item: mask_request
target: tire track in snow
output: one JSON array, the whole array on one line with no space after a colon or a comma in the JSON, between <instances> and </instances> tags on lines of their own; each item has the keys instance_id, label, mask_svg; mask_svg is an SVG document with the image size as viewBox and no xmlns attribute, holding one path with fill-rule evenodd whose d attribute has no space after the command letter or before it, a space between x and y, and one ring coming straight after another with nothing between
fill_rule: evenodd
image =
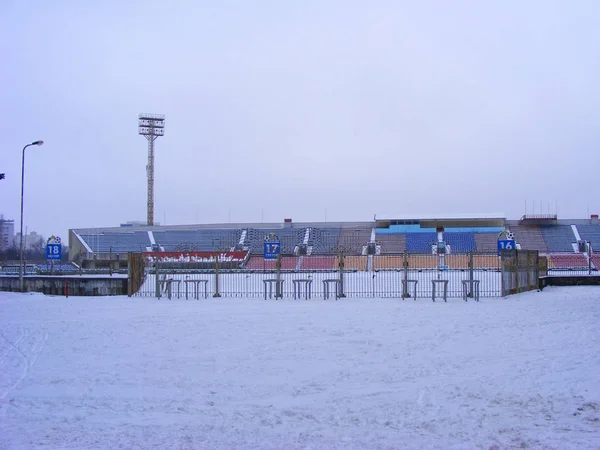
<instances>
[{"instance_id":1,"label":"tire track in snow","mask_svg":"<svg viewBox=\"0 0 600 450\"><path fill-rule=\"evenodd\" d=\"M47 342L48 334L43 332L41 335L41 339L37 339L33 344L30 352L26 355L17 345L23 340L25 336L29 335L29 331L25 328L25 335L14 343L7 338L1 330L0 335L21 357L25 363L25 367L23 373L18 377L17 381L5 390L0 396L0 401L4 400L7 396L21 384L25 379L34 365L39 355Z\"/></svg>"},{"instance_id":2,"label":"tire track in snow","mask_svg":"<svg viewBox=\"0 0 600 450\"><path fill-rule=\"evenodd\" d=\"M14 350L15 350L15 347L19 345L28 334L28 330L23 327L21 327L21 332L19 338L13 343L12 343L7 339L2 330L0 330L0 334L9 344L9 346L7 350L3 352L0 356L0 364L4 365L6 356Z\"/></svg>"}]
</instances>

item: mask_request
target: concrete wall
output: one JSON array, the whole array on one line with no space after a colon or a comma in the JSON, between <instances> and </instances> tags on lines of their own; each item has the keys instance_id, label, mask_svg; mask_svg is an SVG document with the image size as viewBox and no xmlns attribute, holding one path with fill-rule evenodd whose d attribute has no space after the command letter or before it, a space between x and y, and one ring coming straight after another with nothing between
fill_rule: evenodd
<instances>
[{"instance_id":1,"label":"concrete wall","mask_svg":"<svg viewBox=\"0 0 600 450\"><path fill-rule=\"evenodd\" d=\"M540 277L539 282L539 288L542 289L546 286L568 286L591 285L600 286L600 276L550 276L546 277Z\"/></svg>"},{"instance_id":2,"label":"concrete wall","mask_svg":"<svg viewBox=\"0 0 600 450\"><path fill-rule=\"evenodd\" d=\"M66 295L67 283L69 296L94 296L117 295L127 295L128 278L121 276L107 276L103 277L95 276L78 276L28 276L24 278L24 283L25 291L30 292L39 292L51 295ZM0 276L0 291L6 291L19 292L20 288L18 276Z\"/></svg>"}]
</instances>

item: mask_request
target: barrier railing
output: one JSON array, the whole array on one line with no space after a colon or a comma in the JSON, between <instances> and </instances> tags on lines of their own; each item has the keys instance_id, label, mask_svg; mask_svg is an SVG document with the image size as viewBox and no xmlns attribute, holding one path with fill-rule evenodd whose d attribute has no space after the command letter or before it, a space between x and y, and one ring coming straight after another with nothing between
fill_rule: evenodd
<instances>
[{"instance_id":1,"label":"barrier railing","mask_svg":"<svg viewBox=\"0 0 600 450\"><path fill-rule=\"evenodd\" d=\"M245 261L247 265L256 269L221 267L215 258L214 268L199 269L186 262L180 263L172 261L164 265L158 260L146 261L144 278L134 295L162 298L200 298L212 296L234 297L291 298L311 298L332 299L348 297L396 297L405 299L462 297L467 298L502 296L502 280L500 260L496 254L486 253L468 253L444 255L405 253L396 255L351 256L342 254L335 256L299 256L284 260L285 256L275 262L264 263L264 269L258 269L260 262Z\"/></svg>"}]
</instances>

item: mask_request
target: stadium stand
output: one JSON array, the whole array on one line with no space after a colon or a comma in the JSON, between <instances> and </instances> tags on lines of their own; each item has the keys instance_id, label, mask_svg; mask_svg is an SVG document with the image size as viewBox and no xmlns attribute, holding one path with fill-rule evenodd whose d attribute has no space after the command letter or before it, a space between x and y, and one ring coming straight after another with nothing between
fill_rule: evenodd
<instances>
[{"instance_id":1,"label":"stadium stand","mask_svg":"<svg viewBox=\"0 0 600 450\"><path fill-rule=\"evenodd\" d=\"M541 252L547 252L548 250L540 227L536 225L527 226L523 225L512 225L508 228L515 234L515 242L520 245L522 250L538 250Z\"/></svg>"},{"instance_id":2,"label":"stadium stand","mask_svg":"<svg viewBox=\"0 0 600 450\"><path fill-rule=\"evenodd\" d=\"M289 255L293 254L296 246L303 243L306 230L306 228L286 228L264 229L249 228L244 245L249 248L251 254L264 254L264 243L265 237L272 233L279 237L281 245L281 253Z\"/></svg>"},{"instance_id":3,"label":"stadium stand","mask_svg":"<svg viewBox=\"0 0 600 450\"><path fill-rule=\"evenodd\" d=\"M600 255L593 254L591 258L592 263L595 267L596 269L600 270Z\"/></svg>"},{"instance_id":4,"label":"stadium stand","mask_svg":"<svg viewBox=\"0 0 600 450\"><path fill-rule=\"evenodd\" d=\"M554 226L544 226L540 228L546 246L547 252L551 253L554 252L573 252L573 244L576 240L570 225L556 225Z\"/></svg>"},{"instance_id":5,"label":"stadium stand","mask_svg":"<svg viewBox=\"0 0 600 450\"><path fill-rule=\"evenodd\" d=\"M584 255L580 254L573 253L571 254L548 254L548 267L551 269L588 269L588 262Z\"/></svg>"},{"instance_id":6,"label":"stadium stand","mask_svg":"<svg viewBox=\"0 0 600 450\"><path fill-rule=\"evenodd\" d=\"M404 253L406 250L406 234L376 234L376 241L381 247L381 254L395 254Z\"/></svg>"},{"instance_id":7,"label":"stadium stand","mask_svg":"<svg viewBox=\"0 0 600 450\"><path fill-rule=\"evenodd\" d=\"M53 265L49 263L41 263L36 265L36 269L41 272L48 272L52 271L59 272L74 272L80 270L76 265L69 263L54 263Z\"/></svg>"},{"instance_id":8,"label":"stadium stand","mask_svg":"<svg viewBox=\"0 0 600 450\"><path fill-rule=\"evenodd\" d=\"M469 269L469 255L456 255L450 254L445 256L445 262L448 267L452 269Z\"/></svg>"},{"instance_id":9,"label":"stadium stand","mask_svg":"<svg viewBox=\"0 0 600 450\"><path fill-rule=\"evenodd\" d=\"M373 258L373 270L398 269L402 269L403 265L403 259L402 255L395 256L385 255L378 255Z\"/></svg>"},{"instance_id":10,"label":"stadium stand","mask_svg":"<svg viewBox=\"0 0 600 450\"><path fill-rule=\"evenodd\" d=\"M327 255L332 255L336 253L338 241L341 233L341 228L311 228L308 245L312 247L312 254Z\"/></svg>"},{"instance_id":11,"label":"stadium stand","mask_svg":"<svg viewBox=\"0 0 600 450\"><path fill-rule=\"evenodd\" d=\"M266 260L262 257L258 256L253 256L249 258L249 259L245 267L246 269L255 270L276 270L276 260ZM282 256L281 259L281 270L294 270L296 267L298 261L298 257Z\"/></svg>"},{"instance_id":12,"label":"stadium stand","mask_svg":"<svg viewBox=\"0 0 600 450\"><path fill-rule=\"evenodd\" d=\"M476 250L476 245L475 240L474 233L470 232L458 232L446 231L443 235L443 240L448 244L449 244L452 252L470 252Z\"/></svg>"},{"instance_id":13,"label":"stadium stand","mask_svg":"<svg viewBox=\"0 0 600 450\"><path fill-rule=\"evenodd\" d=\"M421 233L406 233L406 251L416 253L414 252L431 253L431 246L437 242L438 238L437 233L433 232L425 232Z\"/></svg>"},{"instance_id":14,"label":"stadium stand","mask_svg":"<svg viewBox=\"0 0 600 450\"><path fill-rule=\"evenodd\" d=\"M437 268L439 265L439 257L436 255L418 254L408 254L408 262L409 268L413 269L418 268L418 269Z\"/></svg>"},{"instance_id":15,"label":"stadium stand","mask_svg":"<svg viewBox=\"0 0 600 450\"><path fill-rule=\"evenodd\" d=\"M499 257L492 255L473 255L473 267L479 269L499 269L500 267Z\"/></svg>"},{"instance_id":16,"label":"stadium stand","mask_svg":"<svg viewBox=\"0 0 600 450\"><path fill-rule=\"evenodd\" d=\"M592 247L592 251L596 251L600 253L600 225L577 225L577 229L582 239L591 242Z\"/></svg>"},{"instance_id":17,"label":"stadium stand","mask_svg":"<svg viewBox=\"0 0 600 450\"><path fill-rule=\"evenodd\" d=\"M138 231L134 232L122 232L90 234L82 234L78 236L90 247L93 252L102 253L121 253L145 251L151 244L147 231Z\"/></svg>"},{"instance_id":18,"label":"stadium stand","mask_svg":"<svg viewBox=\"0 0 600 450\"><path fill-rule=\"evenodd\" d=\"M338 266L334 267L335 260L335 256L325 256L323 255L319 256L303 256L300 270L326 270L337 269Z\"/></svg>"},{"instance_id":19,"label":"stadium stand","mask_svg":"<svg viewBox=\"0 0 600 450\"><path fill-rule=\"evenodd\" d=\"M493 252L497 251L498 242L498 233L475 233L474 236L476 248L476 252Z\"/></svg>"},{"instance_id":20,"label":"stadium stand","mask_svg":"<svg viewBox=\"0 0 600 450\"><path fill-rule=\"evenodd\" d=\"M367 256L346 256L344 259L344 264L345 264L344 268L347 270L352 270L367 271ZM336 268L339 267L339 257L335 257L334 267Z\"/></svg>"},{"instance_id":21,"label":"stadium stand","mask_svg":"<svg viewBox=\"0 0 600 450\"><path fill-rule=\"evenodd\" d=\"M356 228L341 228L341 230L337 245L339 249L346 251L351 250L358 254L362 253L362 248L370 241L371 237L372 228L362 227Z\"/></svg>"},{"instance_id":22,"label":"stadium stand","mask_svg":"<svg viewBox=\"0 0 600 450\"><path fill-rule=\"evenodd\" d=\"M154 231L153 234L155 242L166 251L174 251L180 249L199 251L210 251L229 250L238 243L241 235L242 230L220 229L199 229L197 230L176 230Z\"/></svg>"}]
</instances>

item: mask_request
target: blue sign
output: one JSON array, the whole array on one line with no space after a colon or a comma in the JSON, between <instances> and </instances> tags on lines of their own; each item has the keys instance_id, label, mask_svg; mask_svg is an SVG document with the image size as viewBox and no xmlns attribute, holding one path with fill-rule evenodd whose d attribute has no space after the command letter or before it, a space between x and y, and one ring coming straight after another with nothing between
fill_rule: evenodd
<instances>
[{"instance_id":1,"label":"blue sign","mask_svg":"<svg viewBox=\"0 0 600 450\"><path fill-rule=\"evenodd\" d=\"M62 258L62 249L61 244L47 244L46 249L46 256L47 260L61 260Z\"/></svg>"},{"instance_id":2,"label":"blue sign","mask_svg":"<svg viewBox=\"0 0 600 450\"><path fill-rule=\"evenodd\" d=\"M514 250L516 249L516 245L514 240L498 240L498 254L500 257L502 249L503 250Z\"/></svg>"},{"instance_id":3,"label":"blue sign","mask_svg":"<svg viewBox=\"0 0 600 450\"><path fill-rule=\"evenodd\" d=\"M264 259L269 260L277 259L277 256L280 252L280 242L264 242Z\"/></svg>"}]
</instances>

